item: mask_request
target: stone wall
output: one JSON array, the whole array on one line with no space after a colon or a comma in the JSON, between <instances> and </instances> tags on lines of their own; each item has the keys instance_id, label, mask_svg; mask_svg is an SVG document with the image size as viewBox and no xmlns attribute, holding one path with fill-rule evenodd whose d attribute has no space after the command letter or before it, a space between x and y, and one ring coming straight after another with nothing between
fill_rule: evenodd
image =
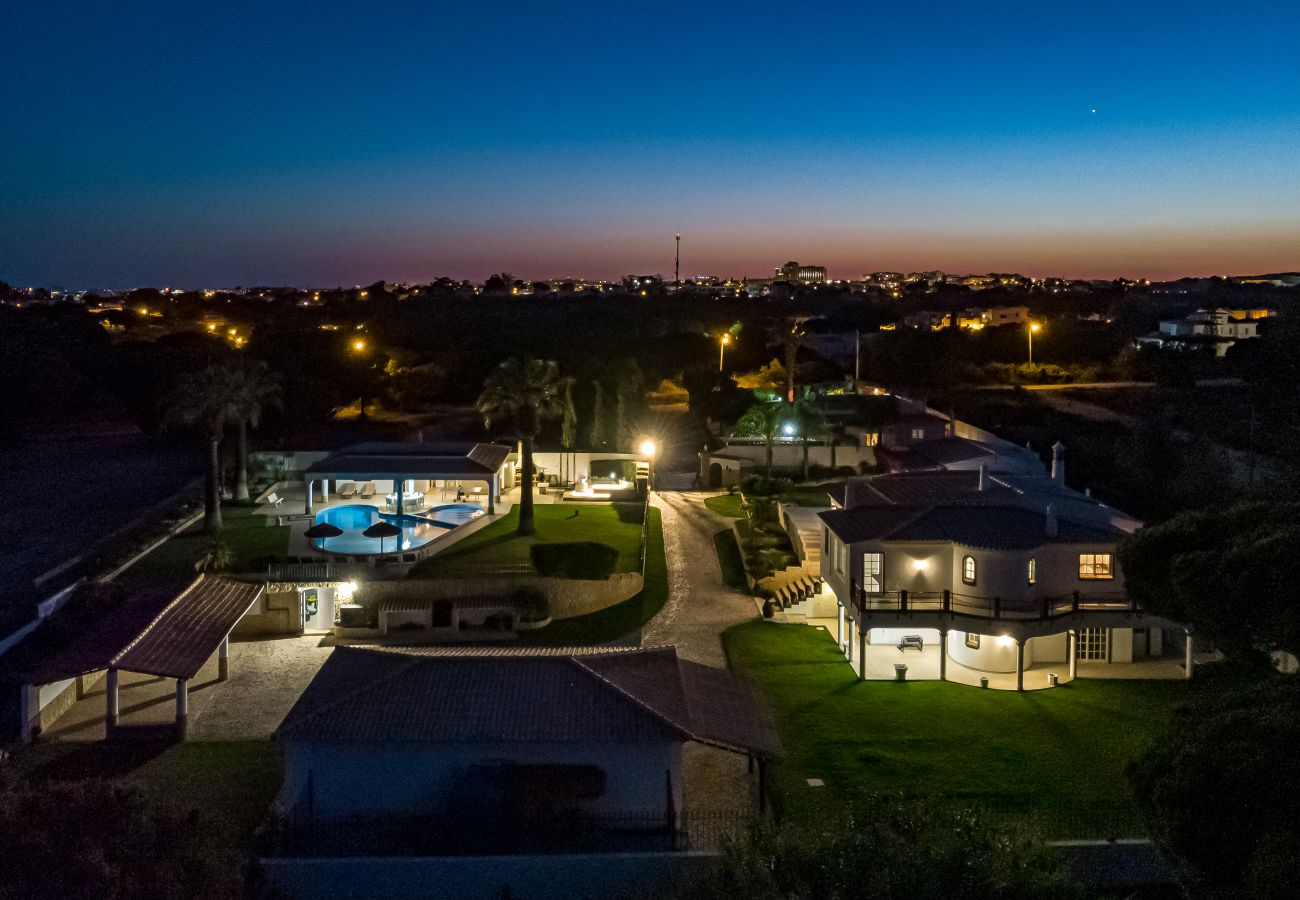
<instances>
[{"instance_id":1,"label":"stone wall","mask_svg":"<svg viewBox=\"0 0 1300 900\"><path fill-rule=\"evenodd\" d=\"M290 582L272 582L267 584L265 591L254 606L236 625L231 633L232 637L241 638L299 634L301 619L300 602L298 590L301 585Z\"/></svg>"},{"instance_id":2,"label":"stone wall","mask_svg":"<svg viewBox=\"0 0 1300 900\"><path fill-rule=\"evenodd\" d=\"M585 580L530 576L491 576L363 582L358 587L356 601L366 606L375 606L389 600L413 598L426 599L450 599L474 597L507 597L524 587L540 590L549 598L552 619L571 618L596 612L632 598L643 590L643 577L638 573L619 573L602 580Z\"/></svg>"}]
</instances>

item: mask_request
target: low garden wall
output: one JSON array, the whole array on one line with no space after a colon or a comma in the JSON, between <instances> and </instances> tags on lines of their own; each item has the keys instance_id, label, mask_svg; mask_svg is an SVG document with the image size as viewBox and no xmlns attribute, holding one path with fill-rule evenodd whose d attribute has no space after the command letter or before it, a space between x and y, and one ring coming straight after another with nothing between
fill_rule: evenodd
<instances>
[{"instance_id":1,"label":"low garden wall","mask_svg":"<svg viewBox=\"0 0 1300 900\"><path fill-rule=\"evenodd\" d=\"M538 589L548 597L551 619L572 618L596 612L630 599L642 591L644 583L641 573L619 573L601 580L584 580L524 575L508 576L482 576L417 580L363 582L357 591L357 602L367 606L374 606L390 600L421 599L452 599L474 597L508 597L522 588Z\"/></svg>"}]
</instances>

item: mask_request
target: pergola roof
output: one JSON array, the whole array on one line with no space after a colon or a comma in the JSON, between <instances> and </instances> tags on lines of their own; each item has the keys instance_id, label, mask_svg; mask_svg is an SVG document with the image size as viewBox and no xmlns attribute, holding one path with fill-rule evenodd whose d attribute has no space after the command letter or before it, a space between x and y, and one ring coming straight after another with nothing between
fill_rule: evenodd
<instances>
[{"instance_id":1,"label":"pergola roof","mask_svg":"<svg viewBox=\"0 0 1300 900\"><path fill-rule=\"evenodd\" d=\"M503 445L486 443L434 444L408 443L367 443L345 448L311 465L306 471L307 476L320 475L351 479L395 477L416 478L436 478L457 477L477 479L493 476L506 460L512 449Z\"/></svg>"},{"instance_id":2,"label":"pergola roof","mask_svg":"<svg viewBox=\"0 0 1300 900\"><path fill-rule=\"evenodd\" d=\"M113 668L170 678L192 678L263 591L263 585L222 578L201 576L173 599L154 591L138 594L125 601L118 609L83 632L57 652L36 661L22 672L24 679L32 683L45 684L104 669Z\"/></svg>"}]
</instances>

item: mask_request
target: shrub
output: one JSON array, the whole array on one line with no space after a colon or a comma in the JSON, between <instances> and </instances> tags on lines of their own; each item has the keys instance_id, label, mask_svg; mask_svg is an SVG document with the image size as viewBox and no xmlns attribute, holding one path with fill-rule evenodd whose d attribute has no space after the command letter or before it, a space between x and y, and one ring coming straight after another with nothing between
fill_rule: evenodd
<instances>
[{"instance_id":1,"label":"shrub","mask_svg":"<svg viewBox=\"0 0 1300 900\"><path fill-rule=\"evenodd\" d=\"M544 576L594 580L605 579L614 573L618 558L618 550L608 545L596 542L569 542L565 543L544 543L534 544L530 551L534 568Z\"/></svg>"},{"instance_id":2,"label":"shrub","mask_svg":"<svg viewBox=\"0 0 1300 900\"><path fill-rule=\"evenodd\" d=\"M523 587L514 592L513 599L516 604L521 620L527 622L536 622L544 620L550 617L550 601L545 592L533 587Z\"/></svg>"}]
</instances>

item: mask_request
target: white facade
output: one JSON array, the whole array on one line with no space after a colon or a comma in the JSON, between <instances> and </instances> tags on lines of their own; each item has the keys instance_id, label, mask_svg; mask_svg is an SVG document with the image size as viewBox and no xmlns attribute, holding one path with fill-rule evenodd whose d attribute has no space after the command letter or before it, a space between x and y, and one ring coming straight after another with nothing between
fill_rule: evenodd
<instances>
[{"instance_id":1,"label":"white facade","mask_svg":"<svg viewBox=\"0 0 1300 900\"><path fill-rule=\"evenodd\" d=\"M593 815L665 810L670 782L676 809L681 809L681 741L675 740L614 743L407 743L388 741L328 741L284 739L283 804L300 810L309 807L316 820L403 818L417 816L452 816L467 803L492 803L492 791L483 779L484 767L520 766L593 767L604 773L604 786L600 796L564 804Z\"/></svg>"}]
</instances>

